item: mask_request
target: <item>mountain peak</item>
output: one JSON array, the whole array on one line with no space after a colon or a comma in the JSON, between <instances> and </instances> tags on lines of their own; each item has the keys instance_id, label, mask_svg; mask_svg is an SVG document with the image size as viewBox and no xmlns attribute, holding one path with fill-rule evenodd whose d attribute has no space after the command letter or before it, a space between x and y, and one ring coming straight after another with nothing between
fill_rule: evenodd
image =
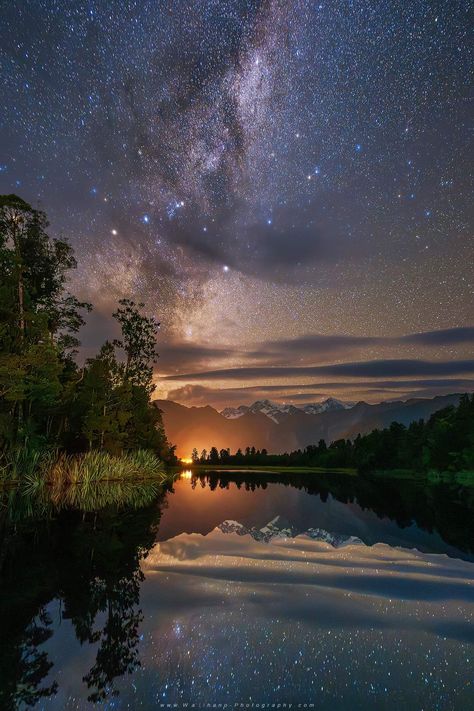
<instances>
[{"instance_id":1,"label":"mountain peak","mask_svg":"<svg viewBox=\"0 0 474 711\"><path fill-rule=\"evenodd\" d=\"M220 414L227 419L236 419L248 413L260 413L268 417L278 424L289 415L301 414L312 415L335 410L348 410L356 403L339 401L335 398L330 397L319 403L311 403L298 407L291 404L281 403L277 403L267 399L257 400L251 406L241 405L235 408L229 407L222 410Z\"/></svg>"}]
</instances>

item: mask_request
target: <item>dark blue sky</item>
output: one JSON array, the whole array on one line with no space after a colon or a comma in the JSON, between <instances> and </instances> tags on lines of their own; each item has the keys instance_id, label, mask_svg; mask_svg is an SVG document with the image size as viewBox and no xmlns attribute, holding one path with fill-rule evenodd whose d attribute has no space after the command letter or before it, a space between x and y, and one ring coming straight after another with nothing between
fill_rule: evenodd
<instances>
[{"instance_id":1,"label":"dark blue sky","mask_svg":"<svg viewBox=\"0 0 474 711\"><path fill-rule=\"evenodd\" d=\"M235 2L215 0L130 2L25 0L21 3L3 3L0 50L3 93L0 142L0 192L15 192L48 211L52 230L71 239L80 265L72 287L97 305L84 339L86 355L111 331L109 314L117 297L130 296L144 301L162 323L160 374L262 367L261 385L281 385L275 397L289 399L297 384L308 386L308 378L271 376L267 367L326 366L340 362L405 359L444 361L469 358L473 339L402 340L403 335L472 326L472 108L468 100L472 54L468 41L470 2L312 2L306 1ZM176 396L185 401L219 398L193 376L184 392L180 379ZM240 381L242 401L248 398L246 369L231 378ZM310 348L268 347L268 343L311 343ZM327 349L336 335L349 338L342 347ZM328 394L320 376L313 396ZM349 397L364 395L363 381L359 389L346 390ZM419 391L416 384L399 392ZM230 385L222 378L215 387Z\"/></svg>"}]
</instances>

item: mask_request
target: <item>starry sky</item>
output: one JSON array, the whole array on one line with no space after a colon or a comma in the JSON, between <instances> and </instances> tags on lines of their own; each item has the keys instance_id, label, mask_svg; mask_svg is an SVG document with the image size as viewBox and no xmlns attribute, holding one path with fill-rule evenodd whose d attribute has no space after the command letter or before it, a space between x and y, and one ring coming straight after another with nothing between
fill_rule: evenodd
<instances>
[{"instance_id":1,"label":"starry sky","mask_svg":"<svg viewBox=\"0 0 474 711\"><path fill-rule=\"evenodd\" d=\"M51 234L69 238L79 262L70 289L96 306L82 335L81 359L94 353L106 337L115 336L111 312L123 295L142 302L161 322L156 394L187 404L238 405L263 397L299 404L332 395L343 399L375 401L474 389L472 107L469 101L472 57L468 36L471 2L257 0L24 0L14 3L1 1L0 48L2 95L0 118L0 193L14 192L48 212Z\"/></svg>"}]
</instances>

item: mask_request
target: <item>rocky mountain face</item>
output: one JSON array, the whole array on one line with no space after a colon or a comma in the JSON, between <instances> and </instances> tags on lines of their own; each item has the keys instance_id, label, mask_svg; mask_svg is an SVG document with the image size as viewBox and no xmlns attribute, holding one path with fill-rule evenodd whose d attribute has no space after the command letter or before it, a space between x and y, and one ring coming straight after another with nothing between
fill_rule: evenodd
<instances>
[{"instance_id":1,"label":"rocky mountain face","mask_svg":"<svg viewBox=\"0 0 474 711\"><path fill-rule=\"evenodd\" d=\"M189 456L194 446L200 451L215 446L219 449L230 447L232 452L252 445L259 449L265 448L272 453L282 453L315 444L322 438L328 443L341 438L354 438L359 434L365 434L376 428L388 427L394 420L406 425L418 419L426 419L437 410L458 403L460 394L453 394L429 399L410 399L406 401L386 402L375 404L359 402L351 406L347 403L340 403L341 407L332 407L316 412L300 407L278 405L276 410L269 401L260 401L236 416L229 416L230 407L221 413L209 406L201 407L187 407L169 400L157 400L153 402L162 411L164 424L169 440L177 445L177 456Z\"/></svg>"}]
</instances>

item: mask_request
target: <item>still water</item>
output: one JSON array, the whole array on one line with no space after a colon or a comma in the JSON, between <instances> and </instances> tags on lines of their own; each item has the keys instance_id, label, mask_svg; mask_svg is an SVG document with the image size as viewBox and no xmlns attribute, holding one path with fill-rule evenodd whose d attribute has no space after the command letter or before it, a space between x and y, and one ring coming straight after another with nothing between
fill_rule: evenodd
<instances>
[{"instance_id":1,"label":"still water","mask_svg":"<svg viewBox=\"0 0 474 711\"><path fill-rule=\"evenodd\" d=\"M398 481L375 481L342 475L270 475L266 473L204 473L195 478L188 471L164 493L149 487L122 487L61 497L30 497L17 491L4 496L0 517L0 708L103 709L226 708L308 708L333 710L474 710L474 489Z\"/></svg>"}]
</instances>

